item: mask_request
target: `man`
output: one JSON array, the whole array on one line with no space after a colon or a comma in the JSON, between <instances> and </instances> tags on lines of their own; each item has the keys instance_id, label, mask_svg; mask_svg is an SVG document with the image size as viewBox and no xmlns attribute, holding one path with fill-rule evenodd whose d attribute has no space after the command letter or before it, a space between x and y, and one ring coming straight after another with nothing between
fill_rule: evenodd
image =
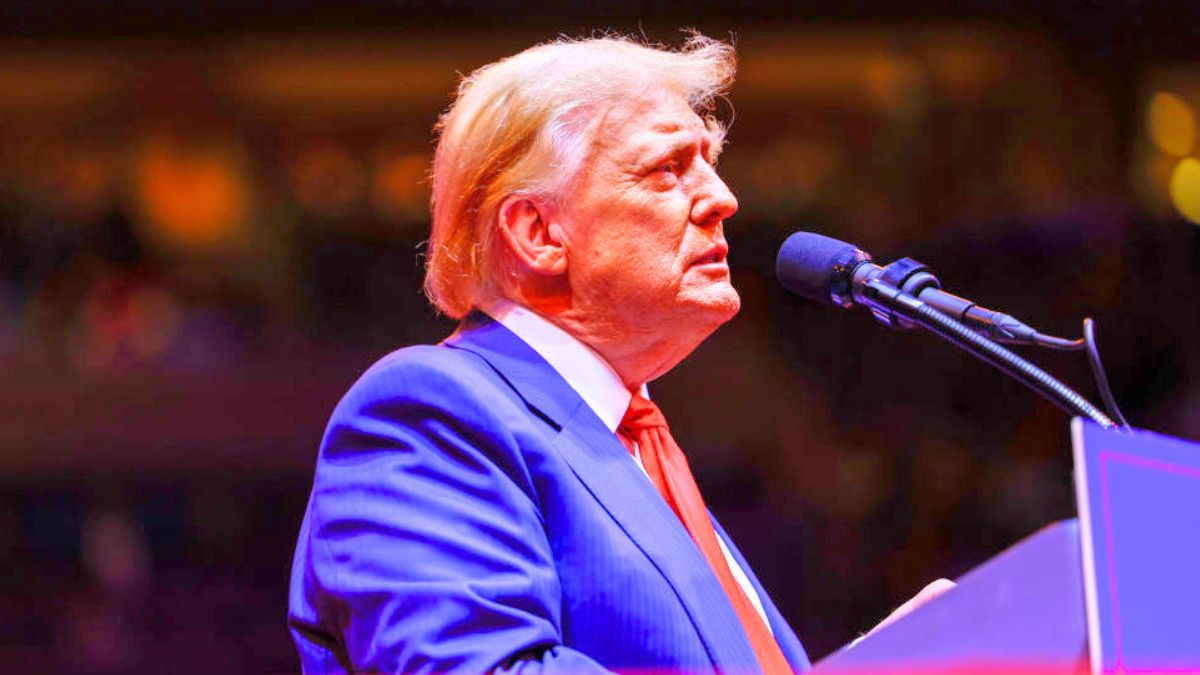
<instances>
[{"instance_id":1,"label":"man","mask_svg":"<svg viewBox=\"0 0 1200 675\"><path fill-rule=\"evenodd\" d=\"M738 203L714 169L724 129L704 113L732 81L736 60L730 46L697 36L676 52L609 38L541 45L476 71L461 84L456 102L442 120L433 173L433 230L429 244L426 292L439 310L463 322L441 345L404 348L369 368L335 409L324 439L293 566L289 622L306 671L454 671L529 670L599 672L609 669L797 672L810 667L805 651L738 551L705 509L686 463L644 386L669 370L740 309L730 278L723 227Z\"/></svg>"}]
</instances>

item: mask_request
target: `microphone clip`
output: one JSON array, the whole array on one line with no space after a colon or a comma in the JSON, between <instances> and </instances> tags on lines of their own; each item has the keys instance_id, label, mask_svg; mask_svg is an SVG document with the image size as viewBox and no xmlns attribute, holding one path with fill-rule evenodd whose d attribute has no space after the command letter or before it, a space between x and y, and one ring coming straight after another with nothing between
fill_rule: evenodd
<instances>
[{"instance_id":1,"label":"microphone clip","mask_svg":"<svg viewBox=\"0 0 1200 675\"><path fill-rule=\"evenodd\" d=\"M856 285L863 291L861 301L869 307L873 315L880 323L894 330L908 331L923 327L895 310L896 305L902 295L906 295L919 304L918 296L928 288L941 289L940 281L929 271L928 266L912 258L905 257L897 260L881 268L864 269L868 277ZM886 297L888 301L880 302L881 297Z\"/></svg>"}]
</instances>

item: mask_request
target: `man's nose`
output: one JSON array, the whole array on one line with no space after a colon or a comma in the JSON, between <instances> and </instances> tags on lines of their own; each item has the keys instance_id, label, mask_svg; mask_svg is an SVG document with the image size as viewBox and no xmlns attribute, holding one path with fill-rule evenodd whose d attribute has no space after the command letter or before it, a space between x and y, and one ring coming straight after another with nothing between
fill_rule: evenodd
<instances>
[{"instance_id":1,"label":"man's nose","mask_svg":"<svg viewBox=\"0 0 1200 675\"><path fill-rule=\"evenodd\" d=\"M734 215L738 209L738 201L729 188L712 167L706 164L702 167L703 179L692 207L691 218L692 222L704 227L711 227Z\"/></svg>"}]
</instances>

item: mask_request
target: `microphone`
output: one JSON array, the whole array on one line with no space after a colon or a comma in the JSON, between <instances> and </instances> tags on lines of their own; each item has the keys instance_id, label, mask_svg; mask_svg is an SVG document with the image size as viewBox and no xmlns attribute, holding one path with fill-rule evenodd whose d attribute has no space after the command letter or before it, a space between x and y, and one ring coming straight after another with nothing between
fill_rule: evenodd
<instances>
[{"instance_id":1,"label":"microphone","mask_svg":"<svg viewBox=\"0 0 1200 675\"><path fill-rule=\"evenodd\" d=\"M941 290L941 284L925 265L910 258L903 258L883 267L874 264L870 255L851 244L811 232L796 232L788 237L779 250L776 262L776 273L781 284L792 293L823 303L847 309L860 305L869 308L878 320L892 328L910 330L918 326L894 310L896 304L904 301L903 295L912 297L986 335L999 342L1014 344L1042 344L1048 338L1010 315L983 307L972 301Z\"/></svg>"}]
</instances>

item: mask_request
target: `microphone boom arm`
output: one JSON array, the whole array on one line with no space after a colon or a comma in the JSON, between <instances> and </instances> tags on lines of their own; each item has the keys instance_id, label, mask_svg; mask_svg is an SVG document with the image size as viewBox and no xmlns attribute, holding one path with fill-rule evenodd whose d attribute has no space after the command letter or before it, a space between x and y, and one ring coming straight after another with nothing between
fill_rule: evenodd
<instances>
[{"instance_id":1,"label":"microphone boom arm","mask_svg":"<svg viewBox=\"0 0 1200 675\"><path fill-rule=\"evenodd\" d=\"M868 279L855 294L857 300L869 306L878 315L895 313L939 336L966 352L990 364L1044 397L1069 414L1087 417L1105 428L1117 428L1113 421L1078 393L1035 365L919 299L880 279Z\"/></svg>"}]
</instances>

